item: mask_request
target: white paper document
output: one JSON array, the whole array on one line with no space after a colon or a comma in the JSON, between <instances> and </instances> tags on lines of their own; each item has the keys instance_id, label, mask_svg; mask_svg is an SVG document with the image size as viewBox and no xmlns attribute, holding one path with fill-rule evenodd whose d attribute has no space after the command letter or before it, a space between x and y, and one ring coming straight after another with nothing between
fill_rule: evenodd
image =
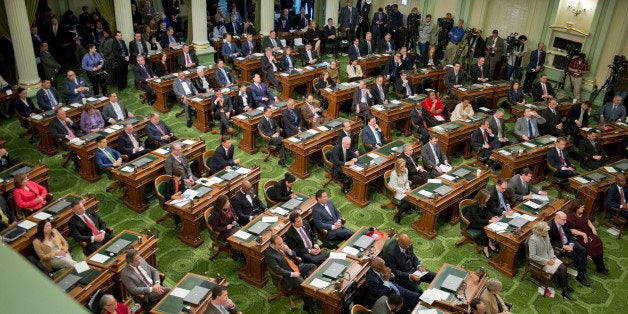
<instances>
[{"instance_id":1,"label":"white paper document","mask_svg":"<svg viewBox=\"0 0 628 314\"><path fill-rule=\"evenodd\" d=\"M442 122L446 120L441 116L439 115L440 116L435 116L435 119Z\"/></svg>"},{"instance_id":2,"label":"white paper document","mask_svg":"<svg viewBox=\"0 0 628 314\"><path fill-rule=\"evenodd\" d=\"M529 215L525 214L521 214L520 217L527 220L528 221L535 221L536 219L536 217Z\"/></svg>"},{"instance_id":3,"label":"white paper document","mask_svg":"<svg viewBox=\"0 0 628 314\"><path fill-rule=\"evenodd\" d=\"M77 273L79 273L79 274L85 271L90 269L90 268L86 261L82 261L75 264L74 267Z\"/></svg>"},{"instance_id":4,"label":"white paper document","mask_svg":"<svg viewBox=\"0 0 628 314\"><path fill-rule=\"evenodd\" d=\"M545 202L549 202L549 197L547 195L533 194L532 195L532 199L535 200L539 200Z\"/></svg>"},{"instance_id":5,"label":"white paper document","mask_svg":"<svg viewBox=\"0 0 628 314\"><path fill-rule=\"evenodd\" d=\"M439 166L444 173L448 172L454 167L446 165L442 164L439 165Z\"/></svg>"},{"instance_id":6,"label":"white paper document","mask_svg":"<svg viewBox=\"0 0 628 314\"><path fill-rule=\"evenodd\" d=\"M435 309L422 309L415 313L420 314L438 314L438 311Z\"/></svg>"},{"instance_id":7,"label":"white paper document","mask_svg":"<svg viewBox=\"0 0 628 314\"><path fill-rule=\"evenodd\" d=\"M455 180L455 177L445 174L441 175L441 178L446 180L451 181Z\"/></svg>"},{"instance_id":8,"label":"white paper document","mask_svg":"<svg viewBox=\"0 0 628 314\"><path fill-rule=\"evenodd\" d=\"M246 119L248 117L242 114L239 115L235 116L235 118L242 120Z\"/></svg>"},{"instance_id":9,"label":"white paper document","mask_svg":"<svg viewBox=\"0 0 628 314\"><path fill-rule=\"evenodd\" d=\"M27 220L25 220L17 224L20 227L24 229L28 230L38 225L37 224L37 223Z\"/></svg>"},{"instance_id":10,"label":"white paper document","mask_svg":"<svg viewBox=\"0 0 628 314\"><path fill-rule=\"evenodd\" d=\"M112 128L107 128L103 130L105 133L110 134L116 131Z\"/></svg>"},{"instance_id":11,"label":"white paper document","mask_svg":"<svg viewBox=\"0 0 628 314\"><path fill-rule=\"evenodd\" d=\"M496 222L488 225L488 228L496 232L503 232L508 226L508 224L503 222Z\"/></svg>"},{"instance_id":12,"label":"white paper document","mask_svg":"<svg viewBox=\"0 0 628 314\"><path fill-rule=\"evenodd\" d=\"M444 300L448 298L449 297L449 293L441 290L439 289L432 288L427 290L421 295L420 299L425 302L429 304L431 304L436 300Z\"/></svg>"},{"instance_id":13,"label":"white paper document","mask_svg":"<svg viewBox=\"0 0 628 314\"><path fill-rule=\"evenodd\" d=\"M379 157L380 156L374 153L369 153L367 154L370 158L374 159Z\"/></svg>"},{"instance_id":14,"label":"white paper document","mask_svg":"<svg viewBox=\"0 0 628 314\"><path fill-rule=\"evenodd\" d=\"M245 231L240 230L235 233L234 232L234 236L243 240L247 240L251 235L251 234Z\"/></svg>"},{"instance_id":15,"label":"white paper document","mask_svg":"<svg viewBox=\"0 0 628 314\"><path fill-rule=\"evenodd\" d=\"M424 196L429 198L432 197L433 193L430 192L425 190L420 190L418 193Z\"/></svg>"},{"instance_id":16,"label":"white paper document","mask_svg":"<svg viewBox=\"0 0 628 314\"><path fill-rule=\"evenodd\" d=\"M312 280L310 284L311 285L315 287L320 289L324 289L328 287L330 283L320 279L316 278Z\"/></svg>"},{"instance_id":17,"label":"white paper document","mask_svg":"<svg viewBox=\"0 0 628 314\"><path fill-rule=\"evenodd\" d=\"M558 268L562 263L562 262L560 259L556 258L554 259L554 263L555 264L551 265L546 264L544 267L544 271L550 274L554 274Z\"/></svg>"},{"instance_id":18,"label":"white paper document","mask_svg":"<svg viewBox=\"0 0 628 314\"><path fill-rule=\"evenodd\" d=\"M421 277L428 273L430 271L426 270L422 272L418 270L416 270L413 274L413 275L417 275L417 276Z\"/></svg>"},{"instance_id":19,"label":"white paper document","mask_svg":"<svg viewBox=\"0 0 628 314\"><path fill-rule=\"evenodd\" d=\"M83 107L82 106L82 104L78 103L74 103L69 105L75 108Z\"/></svg>"},{"instance_id":20,"label":"white paper document","mask_svg":"<svg viewBox=\"0 0 628 314\"><path fill-rule=\"evenodd\" d=\"M530 207L536 209L538 209L542 206L534 202L530 201L526 201L525 203L524 201L524 204Z\"/></svg>"},{"instance_id":21,"label":"white paper document","mask_svg":"<svg viewBox=\"0 0 628 314\"><path fill-rule=\"evenodd\" d=\"M224 180L222 178L216 177L209 177L206 184L211 186L211 185L215 184L219 184L223 182Z\"/></svg>"},{"instance_id":22,"label":"white paper document","mask_svg":"<svg viewBox=\"0 0 628 314\"><path fill-rule=\"evenodd\" d=\"M120 169L120 170L124 172L132 172L133 170L133 168L129 166L126 166Z\"/></svg>"},{"instance_id":23,"label":"white paper document","mask_svg":"<svg viewBox=\"0 0 628 314\"><path fill-rule=\"evenodd\" d=\"M110 128L116 130L122 129L123 127L122 125L118 124L113 124L115 125L111 125Z\"/></svg>"},{"instance_id":24,"label":"white paper document","mask_svg":"<svg viewBox=\"0 0 628 314\"><path fill-rule=\"evenodd\" d=\"M278 214L284 216L288 214L289 212L289 211L280 207L276 207L276 208L269 211L272 213Z\"/></svg>"},{"instance_id":25,"label":"white paper document","mask_svg":"<svg viewBox=\"0 0 628 314\"><path fill-rule=\"evenodd\" d=\"M521 144L532 148L535 147L536 147L536 145L530 142L524 142Z\"/></svg>"},{"instance_id":26,"label":"white paper document","mask_svg":"<svg viewBox=\"0 0 628 314\"><path fill-rule=\"evenodd\" d=\"M300 142L300 139L295 137L291 137L287 139L287 140L291 142L296 143Z\"/></svg>"},{"instance_id":27,"label":"white paper document","mask_svg":"<svg viewBox=\"0 0 628 314\"><path fill-rule=\"evenodd\" d=\"M508 156L512 155L511 154L511 153L505 150L499 150L498 152L503 155Z\"/></svg>"},{"instance_id":28,"label":"white paper document","mask_svg":"<svg viewBox=\"0 0 628 314\"><path fill-rule=\"evenodd\" d=\"M98 100L103 101L108 99L108 97L104 96L102 96L98 98Z\"/></svg>"},{"instance_id":29,"label":"white paper document","mask_svg":"<svg viewBox=\"0 0 628 314\"><path fill-rule=\"evenodd\" d=\"M326 127L324 126L323 126L319 126L318 129L323 132L330 130Z\"/></svg>"},{"instance_id":30,"label":"white paper document","mask_svg":"<svg viewBox=\"0 0 628 314\"><path fill-rule=\"evenodd\" d=\"M33 218L35 218L39 220L44 220L49 218L53 216L52 215L42 211L43 212L36 213L38 214L33 215Z\"/></svg>"},{"instance_id":31,"label":"white paper document","mask_svg":"<svg viewBox=\"0 0 628 314\"><path fill-rule=\"evenodd\" d=\"M349 246L345 246L342 250L342 252L348 254L348 255L357 256L359 254L359 250Z\"/></svg>"},{"instance_id":32,"label":"white paper document","mask_svg":"<svg viewBox=\"0 0 628 314\"><path fill-rule=\"evenodd\" d=\"M252 169L244 167L240 167L236 170L235 170L237 173L242 174L247 174L252 171L250 170Z\"/></svg>"},{"instance_id":33,"label":"white paper document","mask_svg":"<svg viewBox=\"0 0 628 314\"><path fill-rule=\"evenodd\" d=\"M615 173L617 172L613 167L605 166L604 169L609 172L611 173Z\"/></svg>"},{"instance_id":34,"label":"white paper document","mask_svg":"<svg viewBox=\"0 0 628 314\"><path fill-rule=\"evenodd\" d=\"M441 184L442 182L442 180L438 179L427 179L429 180L426 182L430 183L434 183Z\"/></svg>"},{"instance_id":35,"label":"white paper document","mask_svg":"<svg viewBox=\"0 0 628 314\"><path fill-rule=\"evenodd\" d=\"M364 170L364 168L356 165L354 165L350 167L352 169L356 171L360 171Z\"/></svg>"},{"instance_id":36,"label":"white paper document","mask_svg":"<svg viewBox=\"0 0 628 314\"><path fill-rule=\"evenodd\" d=\"M346 259L346 254L344 253L334 252L330 252L329 258L331 259L335 259L342 260Z\"/></svg>"},{"instance_id":37,"label":"white paper document","mask_svg":"<svg viewBox=\"0 0 628 314\"><path fill-rule=\"evenodd\" d=\"M90 97L85 100L92 102L97 100L98 99L94 97Z\"/></svg>"},{"instance_id":38,"label":"white paper document","mask_svg":"<svg viewBox=\"0 0 628 314\"><path fill-rule=\"evenodd\" d=\"M109 256L103 254L97 253L89 259L97 263L101 263L101 264L106 262L109 258Z\"/></svg>"},{"instance_id":39,"label":"white paper document","mask_svg":"<svg viewBox=\"0 0 628 314\"><path fill-rule=\"evenodd\" d=\"M161 148L157 149L153 152L163 155L168 154L169 152L168 150Z\"/></svg>"},{"instance_id":40,"label":"white paper document","mask_svg":"<svg viewBox=\"0 0 628 314\"><path fill-rule=\"evenodd\" d=\"M260 220L263 222L270 223L274 223L278 221L278 217L276 216L265 216Z\"/></svg>"},{"instance_id":41,"label":"white paper document","mask_svg":"<svg viewBox=\"0 0 628 314\"><path fill-rule=\"evenodd\" d=\"M574 181L575 180L583 184L586 184L590 182L586 179L582 177L578 176L579 177L574 177Z\"/></svg>"},{"instance_id":42,"label":"white paper document","mask_svg":"<svg viewBox=\"0 0 628 314\"><path fill-rule=\"evenodd\" d=\"M170 295L176 297L184 299L189 293L191 291L177 287L170 292Z\"/></svg>"}]
</instances>

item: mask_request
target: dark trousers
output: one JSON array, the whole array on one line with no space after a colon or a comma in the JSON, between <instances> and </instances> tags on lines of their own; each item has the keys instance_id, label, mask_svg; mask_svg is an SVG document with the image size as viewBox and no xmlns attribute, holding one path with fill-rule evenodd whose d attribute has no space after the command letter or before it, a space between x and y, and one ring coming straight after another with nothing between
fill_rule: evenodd
<instances>
[{"instance_id":1,"label":"dark trousers","mask_svg":"<svg viewBox=\"0 0 628 314\"><path fill-rule=\"evenodd\" d=\"M284 161L285 159L285 148L282 141L283 141L283 137L278 136L280 137L271 137L270 142L270 144L276 146L279 153L279 159L280 161Z\"/></svg>"},{"instance_id":2,"label":"dark trousers","mask_svg":"<svg viewBox=\"0 0 628 314\"><path fill-rule=\"evenodd\" d=\"M118 66L114 69L116 81L118 89L123 89L127 87L128 62L123 60L121 61L116 61L118 62Z\"/></svg>"},{"instance_id":3,"label":"dark trousers","mask_svg":"<svg viewBox=\"0 0 628 314\"><path fill-rule=\"evenodd\" d=\"M93 89L93 94L95 95L99 95L100 93L100 89L102 86L102 95L106 95L108 94L106 82L106 78L105 76L97 75L92 74L92 72L88 72L88 77L92 85Z\"/></svg>"},{"instance_id":4,"label":"dark trousers","mask_svg":"<svg viewBox=\"0 0 628 314\"><path fill-rule=\"evenodd\" d=\"M96 251L114 237L112 234L106 232L104 240L100 242L87 243L86 250L88 255Z\"/></svg>"},{"instance_id":5,"label":"dark trousers","mask_svg":"<svg viewBox=\"0 0 628 314\"><path fill-rule=\"evenodd\" d=\"M221 134L225 134L230 127L230 124L229 119L224 112L216 112L216 116L219 118L220 124L220 132Z\"/></svg>"},{"instance_id":6,"label":"dark trousers","mask_svg":"<svg viewBox=\"0 0 628 314\"><path fill-rule=\"evenodd\" d=\"M416 282L408 278L404 278L399 280L399 284L405 288L419 293L420 294L424 293L423 292L423 291L419 284L423 282L426 283L431 283L434 278L435 278L436 274L436 273L429 271L429 272L420 278L419 282Z\"/></svg>"},{"instance_id":7,"label":"dark trousers","mask_svg":"<svg viewBox=\"0 0 628 314\"><path fill-rule=\"evenodd\" d=\"M562 255L566 257L572 258L574 261L574 265L578 272L578 276L582 275L586 275L587 255L586 249L578 242L573 242L573 250L570 252L564 251Z\"/></svg>"},{"instance_id":8,"label":"dark trousers","mask_svg":"<svg viewBox=\"0 0 628 314\"><path fill-rule=\"evenodd\" d=\"M528 93L530 92L531 86L536 78L538 73L539 72L527 72L526 70L526 75L523 86L523 92Z\"/></svg>"}]
</instances>

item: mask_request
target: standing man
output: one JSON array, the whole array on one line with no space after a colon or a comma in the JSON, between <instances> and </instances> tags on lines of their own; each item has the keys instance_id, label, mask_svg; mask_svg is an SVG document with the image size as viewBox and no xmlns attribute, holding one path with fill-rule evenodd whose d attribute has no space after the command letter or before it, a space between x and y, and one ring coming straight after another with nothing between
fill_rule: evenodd
<instances>
[{"instance_id":1,"label":"standing man","mask_svg":"<svg viewBox=\"0 0 628 314\"><path fill-rule=\"evenodd\" d=\"M144 56L138 54L137 58L133 73L136 80L140 82L141 89L145 91L147 100L149 105L152 106L155 100L155 94L153 90L149 86L147 82L152 80L158 78L153 71L151 67L146 65Z\"/></svg>"},{"instance_id":2,"label":"standing man","mask_svg":"<svg viewBox=\"0 0 628 314\"><path fill-rule=\"evenodd\" d=\"M380 7L376 13L374 15L372 21L372 31L374 38L375 41L378 41L383 37L386 32L387 25L388 23L388 19L387 14L383 12L383 8Z\"/></svg>"},{"instance_id":3,"label":"standing man","mask_svg":"<svg viewBox=\"0 0 628 314\"><path fill-rule=\"evenodd\" d=\"M464 30L463 25L464 21L463 19L459 19L456 27L453 27L448 33L449 42L446 47L445 59L448 64L452 64L454 62L454 58L459 45L463 39L464 35Z\"/></svg>"},{"instance_id":4,"label":"standing man","mask_svg":"<svg viewBox=\"0 0 628 314\"><path fill-rule=\"evenodd\" d=\"M338 179L342 184L342 190L343 194L347 194L351 187L352 182L352 178L344 174L342 167L345 166L353 166L357 162L357 158L354 151L351 148L352 139L348 136L343 138L340 142L336 144L331 153L330 160L332 164L331 176Z\"/></svg>"},{"instance_id":5,"label":"standing man","mask_svg":"<svg viewBox=\"0 0 628 314\"><path fill-rule=\"evenodd\" d=\"M185 115L186 119L186 124L189 129L192 125L189 107L189 102L191 97L199 94L196 88L189 78L185 74L182 70L178 74L178 78L174 81L173 86L173 90L175 94L179 99L184 108Z\"/></svg>"},{"instance_id":6,"label":"standing man","mask_svg":"<svg viewBox=\"0 0 628 314\"><path fill-rule=\"evenodd\" d=\"M508 59L508 71L506 76L506 80L515 80L521 81L522 75L523 75L521 65L522 67L522 62L527 52L527 48L526 44L527 38L525 35L519 35L517 45L513 49Z\"/></svg>"},{"instance_id":7,"label":"standing man","mask_svg":"<svg viewBox=\"0 0 628 314\"><path fill-rule=\"evenodd\" d=\"M482 29L477 29L474 35L471 39L469 46L469 53L472 58L472 63L476 63L479 58L485 56L486 52L486 43L482 35Z\"/></svg>"},{"instance_id":8,"label":"standing man","mask_svg":"<svg viewBox=\"0 0 628 314\"><path fill-rule=\"evenodd\" d=\"M115 35L115 41L112 46L113 49L114 61L118 66L114 65L114 76L116 79L118 91L121 91L128 87L127 81L128 63L129 65L130 55L128 49L122 38L122 33L118 30Z\"/></svg>"},{"instance_id":9,"label":"standing man","mask_svg":"<svg viewBox=\"0 0 628 314\"><path fill-rule=\"evenodd\" d=\"M580 100L580 95L582 82L582 78L589 70L589 65L586 59L586 54L581 52L580 52L576 58L572 59L568 66L568 75L565 81L564 91L567 93L571 92L571 88L573 87L573 99Z\"/></svg>"},{"instance_id":10,"label":"standing man","mask_svg":"<svg viewBox=\"0 0 628 314\"><path fill-rule=\"evenodd\" d=\"M336 56L338 51L338 41L336 38L336 29L334 25L333 24L333 20L332 18L328 18L327 23L323 28L323 37L325 40L326 45L332 45L333 53L334 56ZM329 57L329 51L327 51L328 55Z\"/></svg>"},{"instance_id":11,"label":"standing man","mask_svg":"<svg viewBox=\"0 0 628 314\"><path fill-rule=\"evenodd\" d=\"M486 49L487 47L486 55L489 65L489 78L495 78L498 74L496 70L496 66L497 62L501 60L501 58L504 46L503 40L498 34L498 30L493 30L492 35L486 39Z\"/></svg>"},{"instance_id":12,"label":"standing man","mask_svg":"<svg viewBox=\"0 0 628 314\"><path fill-rule=\"evenodd\" d=\"M143 40L142 41L141 33L135 33L134 36L134 40L129 43L130 62L135 65L137 60L138 55L139 56L147 56L148 52L148 47L147 43Z\"/></svg>"},{"instance_id":13,"label":"standing man","mask_svg":"<svg viewBox=\"0 0 628 314\"><path fill-rule=\"evenodd\" d=\"M419 28L419 37L418 37L420 57L419 64L425 64L428 59L427 55L428 51L428 47L430 46L430 40L432 36L432 32L434 29L433 25L431 22L432 15L427 14L424 22Z\"/></svg>"},{"instance_id":14,"label":"standing man","mask_svg":"<svg viewBox=\"0 0 628 314\"><path fill-rule=\"evenodd\" d=\"M525 80L523 85L523 89L524 93L529 93L533 83L537 75L541 69L544 65L545 61L546 53L544 50L544 43L538 43L538 48L530 53L530 61L526 69L526 75Z\"/></svg>"},{"instance_id":15,"label":"standing man","mask_svg":"<svg viewBox=\"0 0 628 314\"><path fill-rule=\"evenodd\" d=\"M357 9L353 7L353 0L347 0L347 6L342 8L340 12L339 19L339 24L341 30L347 31L348 38L355 38L355 33L357 26L359 22L359 13Z\"/></svg>"}]
</instances>

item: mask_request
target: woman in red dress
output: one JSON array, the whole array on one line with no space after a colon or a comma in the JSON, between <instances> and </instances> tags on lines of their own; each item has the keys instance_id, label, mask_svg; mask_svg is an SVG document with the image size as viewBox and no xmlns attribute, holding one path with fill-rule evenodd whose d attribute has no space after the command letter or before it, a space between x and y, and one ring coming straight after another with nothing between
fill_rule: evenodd
<instances>
[{"instance_id":1,"label":"woman in red dress","mask_svg":"<svg viewBox=\"0 0 628 314\"><path fill-rule=\"evenodd\" d=\"M445 117L443 113L444 109L443 103L442 103L441 99L437 97L435 91L429 91L428 98L424 100L423 105L427 110L430 114L439 124L445 122Z\"/></svg>"},{"instance_id":2,"label":"woman in red dress","mask_svg":"<svg viewBox=\"0 0 628 314\"><path fill-rule=\"evenodd\" d=\"M15 175L14 180L16 187L14 194L16 204L19 208L34 211L39 209L46 205L47 201L46 198L48 193L46 188L33 181L28 180L27 175L28 174L22 173Z\"/></svg>"},{"instance_id":3,"label":"woman in red dress","mask_svg":"<svg viewBox=\"0 0 628 314\"><path fill-rule=\"evenodd\" d=\"M596 270L600 273L607 275L610 273L609 272L605 265L603 257L603 244L597 233L597 232L594 226L584 213L584 206L580 200L574 200L569 212L567 214L567 220L573 234L577 237L577 241L586 248L588 254L592 259L596 266Z\"/></svg>"}]
</instances>

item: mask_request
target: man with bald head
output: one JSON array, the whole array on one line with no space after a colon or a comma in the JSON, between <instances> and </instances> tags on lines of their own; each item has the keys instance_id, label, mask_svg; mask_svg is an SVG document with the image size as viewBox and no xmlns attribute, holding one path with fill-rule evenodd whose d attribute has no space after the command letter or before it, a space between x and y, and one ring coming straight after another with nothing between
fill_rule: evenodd
<instances>
[{"instance_id":1,"label":"man with bald head","mask_svg":"<svg viewBox=\"0 0 628 314\"><path fill-rule=\"evenodd\" d=\"M259 198L257 193L250 182L248 180L244 180L239 191L234 196L231 201L232 208L238 216L239 220L238 219L239 224L244 225L248 224L252 219L266 210L266 207Z\"/></svg>"},{"instance_id":2,"label":"man with bald head","mask_svg":"<svg viewBox=\"0 0 628 314\"><path fill-rule=\"evenodd\" d=\"M371 267L366 274L366 285L370 295L378 299L383 296L389 297L394 294L400 295L403 300L403 304L402 311L410 311L418 304L421 293L407 289L398 284L398 278L392 273L391 268L387 267L384 260L379 257L374 257L371 263Z\"/></svg>"},{"instance_id":3,"label":"man with bald head","mask_svg":"<svg viewBox=\"0 0 628 314\"><path fill-rule=\"evenodd\" d=\"M407 234L401 234L396 241L393 241L388 247L384 255L385 256L386 266L390 267L398 284L405 288L416 292L420 295L423 291L419 285L422 282L430 284L436 275L435 273L425 269L418 257L415 255L411 241Z\"/></svg>"},{"instance_id":4,"label":"man with bald head","mask_svg":"<svg viewBox=\"0 0 628 314\"><path fill-rule=\"evenodd\" d=\"M558 211L555 216L553 221L548 223L550 227L549 236L552 247L561 249L563 257L571 257L574 261L574 265L578 272L576 279L583 285L589 287L591 284L587 277L587 273L586 269L587 263L587 251L576 239L576 237L572 234L571 229L567 220L567 215L562 211Z\"/></svg>"}]
</instances>

